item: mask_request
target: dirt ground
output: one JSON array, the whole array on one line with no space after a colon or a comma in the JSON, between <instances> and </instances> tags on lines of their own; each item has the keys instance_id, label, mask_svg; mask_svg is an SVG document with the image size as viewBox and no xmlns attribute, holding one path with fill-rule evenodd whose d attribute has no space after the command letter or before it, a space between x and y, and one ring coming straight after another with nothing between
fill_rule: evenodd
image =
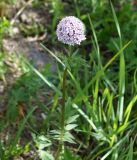
<instances>
[{"instance_id":1,"label":"dirt ground","mask_svg":"<svg viewBox=\"0 0 137 160\"><path fill-rule=\"evenodd\" d=\"M31 1L20 0L14 5L6 6L4 13L2 15L4 16L4 14L6 15L12 24L12 34L9 36L8 34L3 40L3 45L4 51L5 53L10 55L14 53L15 54L21 55L25 57L31 61L33 63L34 67L38 68L38 69L47 64L51 64L51 72L56 70L56 66L55 62L52 57L51 58L47 52L40 46L40 43L44 43L47 39L48 38L48 34L46 33L46 29L49 23L50 23L50 19L51 15L49 15L49 6L45 2L45 6L39 7L33 7ZM15 66L16 65L9 61L11 60L6 60L7 65L11 66L11 70L14 70L14 73L10 74L6 76L7 82L6 86L3 81L0 81L0 97L1 101L0 106L0 115L2 115L5 110L6 100L8 88L10 87L15 79L20 76L20 72L19 68L13 66ZM24 35L24 33L22 32L24 25L27 29L28 28L34 25L40 25L44 27L45 28L45 32L41 34L37 35L32 35L28 33L28 35Z\"/></svg>"}]
</instances>

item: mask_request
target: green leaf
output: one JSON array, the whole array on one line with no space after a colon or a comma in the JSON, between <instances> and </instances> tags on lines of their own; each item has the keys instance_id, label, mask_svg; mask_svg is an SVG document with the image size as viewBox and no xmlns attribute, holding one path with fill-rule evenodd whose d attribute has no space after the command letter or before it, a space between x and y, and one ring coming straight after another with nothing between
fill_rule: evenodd
<instances>
[{"instance_id":1,"label":"green leaf","mask_svg":"<svg viewBox=\"0 0 137 160\"><path fill-rule=\"evenodd\" d=\"M65 126L65 130L69 131L77 127L79 125L75 124L69 124Z\"/></svg>"},{"instance_id":2,"label":"green leaf","mask_svg":"<svg viewBox=\"0 0 137 160\"><path fill-rule=\"evenodd\" d=\"M69 142L71 144L75 144L75 140L74 142L75 139L73 135L69 132L67 132L69 131L65 132L64 137L64 142Z\"/></svg>"},{"instance_id":3,"label":"green leaf","mask_svg":"<svg viewBox=\"0 0 137 160\"><path fill-rule=\"evenodd\" d=\"M76 104L71 105L74 107L72 108L74 108L84 117L93 128L96 132L97 129L95 125L91 119L79 108Z\"/></svg>"},{"instance_id":4,"label":"green leaf","mask_svg":"<svg viewBox=\"0 0 137 160\"><path fill-rule=\"evenodd\" d=\"M39 156L41 159L42 160L54 160L54 156L53 158L52 154L49 153L49 152L41 150L38 150L39 154Z\"/></svg>"},{"instance_id":5,"label":"green leaf","mask_svg":"<svg viewBox=\"0 0 137 160\"><path fill-rule=\"evenodd\" d=\"M69 117L67 121L66 120L66 124L69 124L75 122L76 120L79 116L80 115L76 115Z\"/></svg>"},{"instance_id":6,"label":"green leaf","mask_svg":"<svg viewBox=\"0 0 137 160\"><path fill-rule=\"evenodd\" d=\"M78 156L73 154L74 153L69 150L70 149L65 149L64 156L64 160L80 160L82 159Z\"/></svg>"},{"instance_id":7,"label":"green leaf","mask_svg":"<svg viewBox=\"0 0 137 160\"><path fill-rule=\"evenodd\" d=\"M129 105L128 105L124 115L125 120L124 123L125 124L128 122L131 111L134 105L137 101L137 95L130 101Z\"/></svg>"},{"instance_id":8,"label":"green leaf","mask_svg":"<svg viewBox=\"0 0 137 160\"><path fill-rule=\"evenodd\" d=\"M130 141L129 150L126 160L133 160L133 153L134 141L131 139Z\"/></svg>"}]
</instances>

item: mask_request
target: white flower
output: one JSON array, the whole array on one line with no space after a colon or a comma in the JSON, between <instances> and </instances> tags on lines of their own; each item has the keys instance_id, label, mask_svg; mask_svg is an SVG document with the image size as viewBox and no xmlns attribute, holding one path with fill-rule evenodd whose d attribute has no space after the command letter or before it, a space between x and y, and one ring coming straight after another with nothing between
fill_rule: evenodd
<instances>
[{"instance_id":1,"label":"white flower","mask_svg":"<svg viewBox=\"0 0 137 160\"><path fill-rule=\"evenodd\" d=\"M73 16L70 16L63 18L59 23L57 27L56 33L59 41L63 42L64 43L69 45L73 45L78 44L79 46L81 42L86 39L84 32L85 32L85 28L83 23L82 22L82 21L77 18Z\"/></svg>"}]
</instances>

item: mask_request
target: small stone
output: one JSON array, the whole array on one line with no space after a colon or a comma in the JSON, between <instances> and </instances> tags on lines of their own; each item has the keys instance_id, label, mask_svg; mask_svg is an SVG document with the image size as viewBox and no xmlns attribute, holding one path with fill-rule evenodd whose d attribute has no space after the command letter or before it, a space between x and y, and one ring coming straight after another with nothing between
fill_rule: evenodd
<instances>
[{"instance_id":1,"label":"small stone","mask_svg":"<svg viewBox=\"0 0 137 160\"><path fill-rule=\"evenodd\" d=\"M13 31L13 34L19 34L19 32L20 32L18 27L14 27L12 31Z\"/></svg>"},{"instance_id":2,"label":"small stone","mask_svg":"<svg viewBox=\"0 0 137 160\"><path fill-rule=\"evenodd\" d=\"M4 92L4 88L5 88L3 84L0 83L0 93L3 93Z\"/></svg>"}]
</instances>

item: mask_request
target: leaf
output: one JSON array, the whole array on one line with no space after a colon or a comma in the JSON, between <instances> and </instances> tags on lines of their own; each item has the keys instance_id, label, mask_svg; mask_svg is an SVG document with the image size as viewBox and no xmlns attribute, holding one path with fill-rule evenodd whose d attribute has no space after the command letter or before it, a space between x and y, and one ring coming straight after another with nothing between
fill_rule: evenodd
<instances>
[{"instance_id":1,"label":"leaf","mask_svg":"<svg viewBox=\"0 0 137 160\"><path fill-rule=\"evenodd\" d=\"M72 105L73 107L74 108L85 118L95 131L96 130L97 130L96 126L95 125L92 120L92 119L89 118L79 107L75 104Z\"/></svg>"},{"instance_id":2,"label":"leaf","mask_svg":"<svg viewBox=\"0 0 137 160\"><path fill-rule=\"evenodd\" d=\"M75 122L76 120L79 116L80 115L76 115L69 117L67 121L66 120L66 124L69 124Z\"/></svg>"},{"instance_id":3,"label":"leaf","mask_svg":"<svg viewBox=\"0 0 137 160\"><path fill-rule=\"evenodd\" d=\"M128 105L124 115L125 119L124 125L125 124L128 122L131 111L134 105L137 101L137 95L130 101L129 105Z\"/></svg>"},{"instance_id":4,"label":"leaf","mask_svg":"<svg viewBox=\"0 0 137 160\"><path fill-rule=\"evenodd\" d=\"M64 138L64 142L68 142L72 144L75 144L74 138L75 139L73 135L71 133L67 132L65 132Z\"/></svg>"},{"instance_id":5,"label":"leaf","mask_svg":"<svg viewBox=\"0 0 137 160\"><path fill-rule=\"evenodd\" d=\"M69 131L77 127L79 125L75 124L69 124L65 126L65 130Z\"/></svg>"},{"instance_id":6,"label":"leaf","mask_svg":"<svg viewBox=\"0 0 137 160\"><path fill-rule=\"evenodd\" d=\"M42 160L54 160L54 158L49 152L41 150L37 151L39 152L39 156L41 159Z\"/></svg>"},{"instance_id":7,"label":"leaf","mask_svg":"<svg viewBox=\"0 0 137 160\"><path fill-rule=\"evenodd\" d=\"M73 154L69 149L65 149L64 156L64 160L80 160L82 159L78 156Z\"/></svg>"},{"instance_id":8,"label":"leaf","mask_svg":"<svg viewBox=\"0 0 137 160\"><path fill-rule=\"evenodd\" d=\"M38 138L40 138L38 145L38 148L41 149L43 149L47 147L51 146L51 140L50 142L47 138L46 140L44 136L43 136ZM45 139L40 139L43 138Z\"/></svg>"},{"instance_id":9,"label":"leaf","mask_svg":"<svg viewBox=\"0 0 137 160\"><path fill-rule=\"evenodd\" d=\"M51 144L52 144L50 140L43 135L37 136L34 134L32 134L34 140L39 150L41 150L47 147L51 146Z\"/></svg>"},{"instance_id":10,"label":"leaf","mask_svg":"<svg viewBox=\"0 0 137 160\"><path fill-rule=\"evenodd\" d=\"M130 140L129 151L127 157L127 159L125 160L133 160L133 153L134 141L132 139Z\"/></svg>"}]
</instances>

